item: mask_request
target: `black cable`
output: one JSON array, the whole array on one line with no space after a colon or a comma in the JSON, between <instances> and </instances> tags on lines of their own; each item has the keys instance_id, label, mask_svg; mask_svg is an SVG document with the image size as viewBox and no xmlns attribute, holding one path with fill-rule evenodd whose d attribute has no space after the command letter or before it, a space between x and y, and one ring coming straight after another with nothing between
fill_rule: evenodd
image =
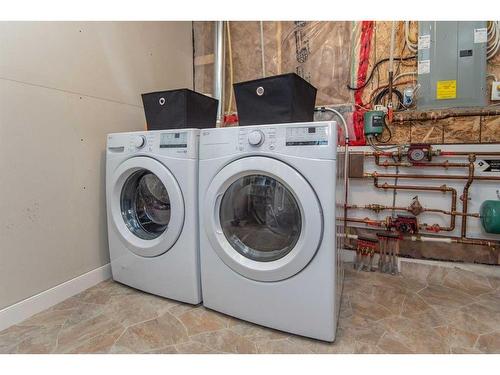
<instances>
[{"instance_id":1,"label":"black cable","mask_svg":"<svg viewBox=\"0 0 500 375\"><path fill-rule=\"evenodd\" d=\"M363 88L366 87L373 77L374 72L380 65L381 64L390 60L390 58L385 58L380 60L375 64L366 80L362 85L357 87L353 87L348 84L347 87L350 91L351 90L355 91ZM400 57L395 57L392 59L396 60L403 61L414 59L417 58L417 55L410 55L412 56Z\"/></svg>"},{"instance_id":2,"label":"black cable","mask_svg":"<svg viewBox=\"0 0 500 375\"><path fill-rule=\"evenodd\" d=\"M387 139L386 140L382 140L378 135L375 135L375 139L379 142L385 144L391 141L392 137L392 131L391 131L384 118L384 126L387 130L389 135ZM382 134L383 133L379 134L382 135Z\"/></svg>"},{"instance_id":3,"label":"black cable","mask_svg":"<svg viewBox=\"0 0 500 375\"><path fill-rule=\"evenodd\" d=\"M389 93L389 88L385 88L379 92L375 97L373 101L374 105L381 104L382 99ZM398 89L394 88L392 90L394 95L395 94L398 98L398 105L396 109L396 110L400 109L401 106L403 106L403 99L404 101L403 94Z\"/></svg>"}]
</instances>

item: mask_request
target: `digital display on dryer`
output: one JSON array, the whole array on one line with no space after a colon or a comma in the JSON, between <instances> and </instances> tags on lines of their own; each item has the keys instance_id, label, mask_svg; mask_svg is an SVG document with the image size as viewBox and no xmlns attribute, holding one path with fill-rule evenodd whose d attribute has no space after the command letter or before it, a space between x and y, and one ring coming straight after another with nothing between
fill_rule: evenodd
<instances>
[{"instance_id":1,"label":"digital display on dryer","mask_svg":"<svg viewBox=\"0 0 500 375\"><path fill-rule=\"evenodd\" d=\"M160 139L160 148L187 148L187 132L171 132L167 133L162 133Z\"/></svg>"}]
</instances>

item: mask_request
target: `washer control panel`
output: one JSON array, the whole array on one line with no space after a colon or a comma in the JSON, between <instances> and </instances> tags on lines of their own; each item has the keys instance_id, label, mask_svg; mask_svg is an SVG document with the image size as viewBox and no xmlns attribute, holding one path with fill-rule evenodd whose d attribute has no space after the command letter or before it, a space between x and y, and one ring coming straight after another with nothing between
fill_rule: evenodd
<instances>
[{"instance_id":1,"label":"washer control panel","mask_svg":"<svg viewBox=\"0 0 500 375\"><path fill-rule=\"evenodd\" d=\"M147 138L143 135L132 135L129 137L128 150L130 152L134 152L139 151L145 148L148 144L149 143Z\"/></svg>"},{"instance_id":2,"label":"washer control panel","mask_svg":"<svg viewBox=\"0 0 500 375\"><path fill-rule=\"evenodd\" d=\"M309 146L324 145L328 145L328 136L327 127L323 126L300 126L296 127L288 127L286 130L286 137L285 142L286 146Z\"/></svg>"},{"instance_id":3,"label":"washer control panel","mask_svg":"<svg viewBox=\"0 0 500 375\"><path fill-rule=\"evenodd\" d=\"M259 129L255 129L242 127L239 131L238 148L240 151L261 149L264 150L274 150L276 146L276 128L272 127Z\"/></svg>"},{"instance_id":4,"label":"washer control panel","mask_svg":"<svg viewBox=\"0 0 500 375\"><path fill-rule=\"evenodd\" d=\"M201 160L224 157L231 155L264 154L296 156L302 158L313 158L329 160L335 160L337 153L337 124L333 121L317 121L319 122L291 123L247 126L203 129L200 134L200 141L199 156Z\"/></svg>"},{"instance_id":5,"label":"washer control panel","mask_svg":"<svg viewBox=\"0 0 500 375\"><path fill-rule=\"evenodd\" d=\"M161 133L160 138L160 146L159 144L160 149L165 148L187 148L188 139L187 132L171 132L167 133Z\"/></svg>"}]
</instances>

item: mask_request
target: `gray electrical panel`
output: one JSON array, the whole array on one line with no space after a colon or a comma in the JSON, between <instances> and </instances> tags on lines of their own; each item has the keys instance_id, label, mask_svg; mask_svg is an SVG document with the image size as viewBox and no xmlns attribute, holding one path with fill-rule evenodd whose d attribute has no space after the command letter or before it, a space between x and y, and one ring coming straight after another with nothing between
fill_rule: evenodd
<instances>
[{"instance_id":1,"label":"gray electrical panel","mask_svg":"<svg viewBox=\"0 0 500 375\"><path fill-rule=\"evenodd\" d=\"M418 53L418 82L420 86L417 93L417 108L421 109L483 106L487 104L486 74L487 21L419 21Z\"/></svg>"}]
</instances>

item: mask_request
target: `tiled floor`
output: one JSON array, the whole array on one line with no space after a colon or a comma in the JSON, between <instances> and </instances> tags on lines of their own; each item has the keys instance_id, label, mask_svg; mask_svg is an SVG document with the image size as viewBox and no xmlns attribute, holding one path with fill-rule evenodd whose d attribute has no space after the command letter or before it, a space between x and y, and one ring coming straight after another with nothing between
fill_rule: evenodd
<instances>
[{"instance_id":1,"label":"tiled floor","mask_svg":"<svg viewBox=\"0 0 500 375\"><path fill-rule=\"evenodd\" d=\"M0 353L500 353L500 279L480 276L468 271L437 267L429 267L407 264L402 269L403 276L393 276L376 273L356 272L347 267L345 285L337 342L330 344L291 335L250 324L206 309L201 306L191 306L145 294L111 281L104 282L0 333Z\"/></svg>"}]
</instances>

